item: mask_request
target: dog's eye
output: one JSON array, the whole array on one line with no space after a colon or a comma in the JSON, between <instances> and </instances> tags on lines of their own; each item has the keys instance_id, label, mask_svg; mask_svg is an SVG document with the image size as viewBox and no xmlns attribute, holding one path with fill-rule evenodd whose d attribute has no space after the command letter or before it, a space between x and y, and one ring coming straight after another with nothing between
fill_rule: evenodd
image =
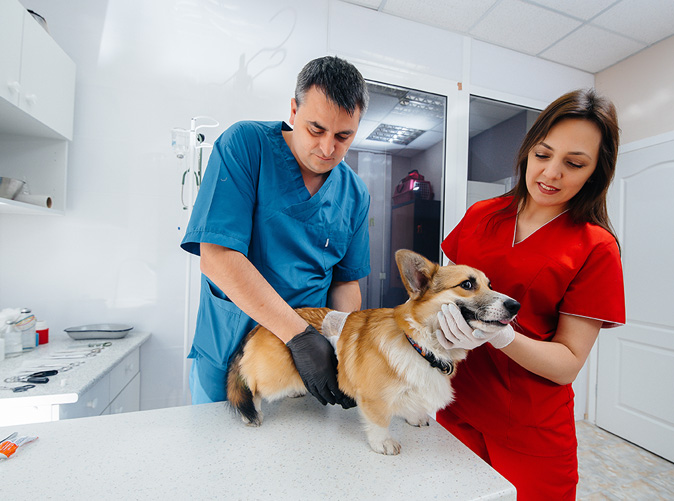
<instances>
[{"instance_id":1,"label":"dog's eye","mask_svg":"<svg viewBox=\"0 0 674 501\"><path fill-rule=\"evenodd\" d=\"M465 290L469 290L473 289L473 283L469 280L467 280L463 282L459 285Z\"/></svg>"}]
</instances>

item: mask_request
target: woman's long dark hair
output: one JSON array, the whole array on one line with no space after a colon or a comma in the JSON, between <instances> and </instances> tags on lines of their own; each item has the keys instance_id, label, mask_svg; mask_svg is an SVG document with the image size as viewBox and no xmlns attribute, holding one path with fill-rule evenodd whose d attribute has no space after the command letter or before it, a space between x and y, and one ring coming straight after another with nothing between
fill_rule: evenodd
<instances>
[{"instance_id":1,"label":"woman's long dark hair","mask_svg":"<svg viewBox=\"0 0 674 501\"><path fill-rule=\"evenodd\" d=\"M578 90L565 94L552 103L542 112L526 135L518 153L516 167L518 181L514 188L507 194L513 196L513 200L505 210L522 209L526 205L528 198L526 175L528 156L531 149L544 140L555 125L564 119L583 119L594 123L599 129L602 137L596 169L590 178L581 189L567 204L572 221L580 223L590 222L602 227L612 234L618 241L609 219L606 201L608 189L614 177L619 144L619 130L616 111L612 101L598 95L594 89Z\"/></svg>"}]
</instances>

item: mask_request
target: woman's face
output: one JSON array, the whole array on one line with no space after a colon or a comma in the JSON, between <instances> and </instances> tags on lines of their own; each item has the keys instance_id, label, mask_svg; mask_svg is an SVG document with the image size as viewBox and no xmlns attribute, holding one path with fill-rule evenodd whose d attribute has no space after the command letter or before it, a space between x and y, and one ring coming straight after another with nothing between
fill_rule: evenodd
<instances>
[{"instance_id":1,"label":"woman's face","mask_svg":"<svg viewBox=\"0 0 674 501\"><path fill-rule=\"evenodd\" d=\"M601 139L601 132L593 122L582 119L564 119L551 128L547 136L529 151L526 175L526 183L529 197L526 205L532 204L532 209L558 209L553 212L560 213L566 209L569 201L578 193L596 169Z\"/></svg>"}]
</instances>

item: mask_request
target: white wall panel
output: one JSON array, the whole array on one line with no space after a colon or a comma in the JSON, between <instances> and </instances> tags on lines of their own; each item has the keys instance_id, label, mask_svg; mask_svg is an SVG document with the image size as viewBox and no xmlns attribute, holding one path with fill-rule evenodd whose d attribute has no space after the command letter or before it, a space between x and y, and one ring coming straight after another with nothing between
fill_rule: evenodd
<instances>
[{"instance_id":1,"label":"white wall panel","mask_svg":"<svg viewBox=\"0 0 674 501\"><path fill-rule=\"evenodd\" d=\"M625 144L669 132L674 131L674 37L670 37L615 65L597 74L596 79L598 89L612 99L617 108L621 130L621 142Z\"/></svg>"},{"instance_id":2,"label":"white wall panel","mask_svg":"<svg viewBox=\"0 0 674 501\"><path fill-rule=\"evenodd\" d=\"M361 7L333 0L330 4L328 38L328 51L341 54L355 61L364 61L397 70L436 76L448 80L461 81L463 58L463 37L447 31L416 23Z\"/></svg>"}]
</instances>

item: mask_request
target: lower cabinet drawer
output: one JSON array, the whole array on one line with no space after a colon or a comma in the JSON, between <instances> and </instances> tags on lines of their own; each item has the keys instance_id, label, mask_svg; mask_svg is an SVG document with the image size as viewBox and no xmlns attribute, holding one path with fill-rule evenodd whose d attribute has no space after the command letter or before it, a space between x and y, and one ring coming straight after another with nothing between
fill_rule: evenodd
<instances>
[{"instance_id":1,"label":"lower cabinet drawer","mask_svg":"<svg viewBox=\"0 0 674 501\"><path fill-rule=\"evenodd\" d=\"M110 396L113 400L139 372L140 368L140 360L139 349L137 348L123 359L110 373Z\"/></svg>"},{"instance_id":2,"label":"lower cabinet drawer","mask_svg":"<svg viewBox=\"0 0 674 501\"><path fill-rule=\"evenodd\" d=\"M109 407L109 414L115 414L140 410L140 374L138 373L121 392L121 393L114 398Z\"/></svg>"},{"instance_id":3,"label":"lower cabinet drawer","mask_svg":"<svg viewBox=\"0 0 674 501\"><path fill-rule=\"evenodd\" d=\"M71 404L59 405L59 419L67 419L100 415L108 405L110 398L110 387L109 376L108 374L91 388L81 395L77 402Z\"/></svg>"},{"instance_id":4,"label":"lower cabinet drawer","mask_svg":"<svg viewBox=\"0 0 674 501\"><path fill-rule=\"evenodd\" d=\"M135 349L91 388L81 395L76 403L59 405L59 419L67 419L94 416L105 414L126 412L140 410L140 366L139 349Z\"/></svg>"}]
</instances>

